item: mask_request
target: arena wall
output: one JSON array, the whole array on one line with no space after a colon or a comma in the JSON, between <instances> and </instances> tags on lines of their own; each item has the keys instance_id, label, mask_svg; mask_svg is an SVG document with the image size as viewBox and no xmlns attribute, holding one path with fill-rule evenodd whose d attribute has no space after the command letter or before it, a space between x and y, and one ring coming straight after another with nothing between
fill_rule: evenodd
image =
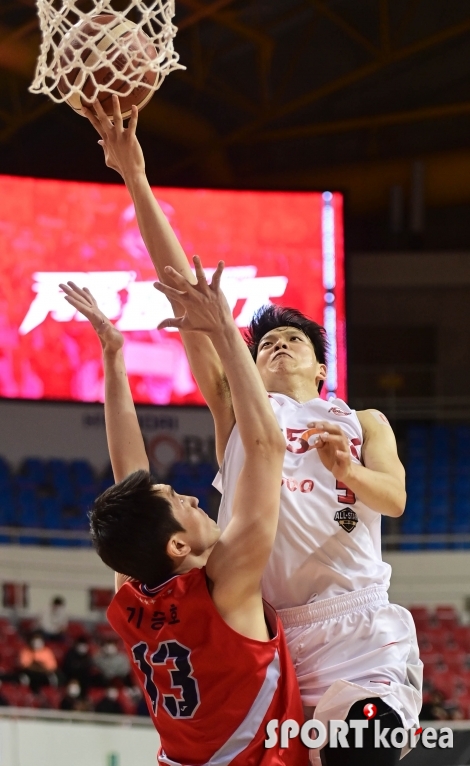
<instances>
[{"instance_id":1,"label":"arena wall","mask_svg":"<svg viewBox=\"0 0 470 766\"><path fill-rule=\"evenodd\" d=\"M69 616L84 619L102 618L101 614L91 612L89 606L89 588L114 588L113 574L101 561L92 549L56 549L49 547L4 545L0 547L0 582L26 583L28 587L28 607L20 612L22 616L34 615L43 611L52 596L60 594L66 598ZM392 566L393 571L390 592L391 601L407 606L415 604L425 604L431 607L441 604L453 604L461 613L466 610L470 597L470 551L443 551L403 552L385 552L384 557Z\"/></svg>"}]
</instances>

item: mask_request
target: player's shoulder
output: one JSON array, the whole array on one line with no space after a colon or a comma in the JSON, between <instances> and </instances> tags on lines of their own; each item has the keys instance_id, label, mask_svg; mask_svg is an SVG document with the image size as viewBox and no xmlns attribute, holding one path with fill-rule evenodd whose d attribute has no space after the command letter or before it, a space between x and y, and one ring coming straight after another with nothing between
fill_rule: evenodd
<instances>
[{"instance_id":1,"label":"player's shoulder","mask_svg":"<svg viewBox=\"0 0 470 766\"><path fill-rule=\"evenodd\" d=\"M356 414L363 432L364 442L369 439L380 439L383 443L393 442L394 438L393 430L385 414L376 409L358 410Z\"/></svg>"}]
</instances>

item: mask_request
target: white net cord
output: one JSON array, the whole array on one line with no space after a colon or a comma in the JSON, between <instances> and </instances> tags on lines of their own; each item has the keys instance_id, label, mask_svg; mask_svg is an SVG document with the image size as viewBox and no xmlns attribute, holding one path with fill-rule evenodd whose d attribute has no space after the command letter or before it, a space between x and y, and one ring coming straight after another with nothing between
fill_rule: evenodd
<instances>
[{"instance_id":1,"label":"white net cord","mask_svg":"<svg viewBox=\"0 0 470 766\"><path fill-rule=\"evenodd\" d=\"M97 0L91 3L86 0L37 0L38 11L42 40L34 80L29 89L31 93L45 94L58 103L66 101L78 111L81 97L92 102L100 93L115 94L122 98L133 94L138 87L146 89L148 93L145 103L160 86L167 75L177 69L183 69L173 44L177 29L173 22L175 10L174 0L130 0L124 10L117 10L115 0Z\"/></svg>"}]
</instances>

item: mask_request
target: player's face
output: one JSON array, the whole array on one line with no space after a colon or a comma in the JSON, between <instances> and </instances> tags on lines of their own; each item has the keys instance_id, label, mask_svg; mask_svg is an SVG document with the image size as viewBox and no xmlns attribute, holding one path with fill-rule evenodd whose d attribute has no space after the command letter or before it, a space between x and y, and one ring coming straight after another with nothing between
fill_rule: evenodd
<instances>
[{"instance_id":1,"label":"player's face","mask_svg":"<svg viewBox=\"0 0 470 766\"><path fill-rule=\"evenodd\" d=\"M170 485L158 485L158 487L167 497L172 506L173 514L177 520L185 530L181 535L191 548L193 555L200 555L205 551L216 543L220 536L221 532L218 526L199 506L199 502L197 498L192 496L178 495Z\"/></svg>"},{"instance_id":2,"label":"player's face","mask_svg":"<svg viewBox=\"0 0 470 766\"><path fill-rule=\"evenodd\" d=\"M259 345L256 363L267 390L271 390L273 381L280 376L300 374L317 379L323 366L318 363L313 346L309 338L301 331L291 327L280 327L267 333L262 339Z\"/></svg>"}]
</instances>

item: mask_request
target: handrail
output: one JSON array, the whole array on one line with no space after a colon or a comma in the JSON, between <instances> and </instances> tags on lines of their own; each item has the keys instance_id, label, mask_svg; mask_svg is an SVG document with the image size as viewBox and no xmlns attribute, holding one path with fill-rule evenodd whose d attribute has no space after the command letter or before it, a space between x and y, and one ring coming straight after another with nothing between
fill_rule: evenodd
<instances>
[{"instance_id":1,"label":"handrail","mask_svg":"<svg viewBox=\"0 0 470 766\"><path fill-rule=\"evenodd\" d=\"M455 533L433 534L405 534L396 533L382 535L382 543L385 547L392 545L413 543L420 544L446 544L451 545L457 543L470 543L470 534ZM91 540L90 535L87 531L51 530L42 528L14 527L0 526L0 536L8 536L13 538L28 537L34 537L42 539L75 540L86 541L91 545Z\"/></svg>"},{"instance_id":2,"label":"handrail","mask_svg":"<svg viewBox=\"0 0 470 766\"><path fill-rule=\"evenodd\" d=\"M0 536L21 537L27 536L48 539L77 540L91 542L90 533L87 531L80 531L37 528L13 526L0 526Z\"/></svg>"},{"instance_id":3,"label":"handrail","mask_svg":"<svg viewBox=\"0 0 470 766\"><path fill-rule=\"evenodd\" d=\"M81 723L103 723L129 727L138 726L151 727L153 724L150 717L113 714L108 714L88 712L66 711L51 709L41 709L21 707L2 707L0 709L0 719L5 718L16 719L21 718L63 721Z\"/></svg>"}]
</instances>

